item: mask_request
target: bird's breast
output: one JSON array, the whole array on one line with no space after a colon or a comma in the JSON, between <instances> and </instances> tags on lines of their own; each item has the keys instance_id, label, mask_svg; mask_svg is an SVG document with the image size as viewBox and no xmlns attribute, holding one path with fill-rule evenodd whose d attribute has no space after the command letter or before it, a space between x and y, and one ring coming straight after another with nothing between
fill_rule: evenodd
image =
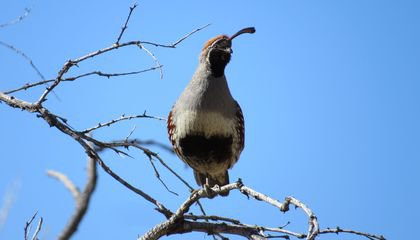
<instances>
[{"instance_id":1,"label":"bird's breast","mask_svg":"<svg viewBox=\"0 0 420 240\"><path fill-rule=\"evenodd\" d=\"M183 136L199 133L204 135L204 137L209 138L212 136L227 136L231 135L235 133L235 123L233 118L229 118L221 113L208 111L202 112L191 110L185 110L178 114L174 114L176 118L172 120L176 127L174 134L178 137L185 137Z\"/></svg>"}]
</instances>

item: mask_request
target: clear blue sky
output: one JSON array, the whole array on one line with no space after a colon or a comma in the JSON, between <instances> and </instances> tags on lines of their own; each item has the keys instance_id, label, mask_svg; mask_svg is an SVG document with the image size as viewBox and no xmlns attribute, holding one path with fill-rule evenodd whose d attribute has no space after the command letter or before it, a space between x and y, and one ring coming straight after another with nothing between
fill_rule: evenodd
<instances>
[{"instance_id":1,"label":"clear blue sky","mask_svg":"<svg viewBox=\"0 0 420 240\"><path fill-rule=\"evenodd\" d=\"M210 5L197 1L140 1L122 41L139 40L171 43L192 30L208 23L213 25L190 37L175 49L149 48L164 66L164 78L160 80L158 72L109 79L91 77L60 85L45 105L68 121L76 129L85 129L123 114L139 114L146 110L153 115L165 117L196 68L201 47L206 40L221 33L232 34L243 27L256 26L257 34L240 36L233 44L234 55L226 73L232 93L242 106L246 123L246 146L240 160L230 173L231 179L242 178L245 184L278 199L292 195L308 204L318 217L322 228L337 226L384 235L390 239L413 239L417 231L420 196L420 106L420 2L415 1L212 1ZM24 223L36 212L45 219L40 239L54 239L63 227L73 210L74 202L68 191L58 182L46 176L45 171L50 168L65 173L79 186L84 184L86 158L80 146L35 116L0 104L0 149L0 209L8 194L14 196L8 217L0 228L0 239L22 239ZM46 78L53 78L66 60L76 58L112 44L116 39L132 1L10 1L0 2L0 22L6 22L19 16L25 7L32 7L31 15L18 24L0 29L0 40L12 44L30 56ZM88 213L74 239L133 239L164 219L150 204L128 190L100 170L98 186ZM159 166L160 173L170 188L181 195L177 197L166 191L156 178L146 156L132 150L135 159L122 158L110 152L103 153L105 161L126 180L154 196L173 210L187 197L188 192L173 176ZM307 231L306 220L300 210L284 214L261 203L248 200L237 192L228 197L203 202L208 214L240 218L244 223L280 226L291 220L290 230ZM78 69L73 69L67 76L97 70L108 72L135 71L153 66L154 62L143 52L135 48L127 48L81 64ZM23 58L0 46L0 92L40 80ZM135 126L134 138L153 139L168 144L165 122L153 120L135 120L98 131L94 135L102 140L124 139ZM174 156L161 149L152 147L175 169L193 184L192 173ZM30 101L38 98L43 87L15 95ZM204 238L204 233L188 236L175 236L171 239ZM321 239L356 239L347 235L332 235Z\"/></svg>"}]
</instances>

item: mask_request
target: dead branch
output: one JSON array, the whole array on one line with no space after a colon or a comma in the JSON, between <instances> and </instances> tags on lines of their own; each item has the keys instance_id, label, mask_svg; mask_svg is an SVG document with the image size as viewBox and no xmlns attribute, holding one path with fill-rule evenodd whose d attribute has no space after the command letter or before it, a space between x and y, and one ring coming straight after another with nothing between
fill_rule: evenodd
<instances>
[{"instance_id":1,"label":"dead branch","mask_svg":"<svg viewBox=\"0 0 420 240\"><path fill-rule=\"evenodd\" d=\"M125 116L125 114L122 114L118 119L114 119L104 123L100 123L97 125L91 128L82 131L79 133L85 134L93 131L103 127L108 127L118 122L128 120L140 118L146 118L160 120L165 121L166 119L159 117L148 115L145 110L144 113L139 115L133 115Z\"/></svg>"},{"instance_id":2,"label":"dead branch","mask_svg":"<svg viewBox=\"0 0 420 240\"><path fill-rule=\"evenodd\" d=\"M63 133L71 137L83 147L89 157L95 159L100 166L111 176L132 191L138 194L148 201L154 204L160 212L164 213L166 217L169 216L171 212L155 199L141 190L133 186L124 180L111 170L102 160L95 150L89 146L88 142L94 143L96 146L108 148L113 150L120 154L124 154L129 155L109 145L107 146L101 145L99 141L89 137L85 134L77 131L67 125L67 121L62 121L66 119L52 113L41 104L46 100L50 92L64 80L65 80L64 75L73 67L88 59L90 59L105 53L111 51L124 47L134 45L138 47L143 45L142 41L132 41L121 44L113 44L112 46L93 52L72 60L68 60L58 72L56 77L52 83L42 94L36 102L32 103L16 98L5 93L0 92L0 101L3 102L12 107L21 109L30 112L37 113L37 116L43 119L52 127L56 128ZM178 40L173 44L172 48L193 34L202 29L197 29ZM34 84L27 85L19 89L27 89L38 85ZM146 42L143 44L159 45L164 45L160 44ZM148 149L144 148L142 149L145 153L150 154ZM147 54L152 54L149 50ZM157 62L157 58L153 59ZM156 156L158 154L152 154Z\"/></svg>"},{"instance_id":3,"label":"dead branch","mask_svg":"<svg viewBox=\"0 0 420 240\"><path fill-rule=\"evenodd\" d=\"M80 190L75 185L66 175L60 172L52 170L47 170L47 175L56 179L62 183L70 192L75 200L76 202L79 197L80 195Z\"/></svg>"},{"instance_id":4,"label":"dead branch","mask_svg":"<svg viewBox=\"0 0 420 240\"><path fill-rule=\"evenodd\" d=\"M145 48L144 45L152 45L157 47L174 48L179 44L192 35L210 25L208 24L204 26L199 28L198 28L179 39L173 43L168 45L151 42L143 41L131 41L123 43L113 44L113 45L82 56L73 60L68 60L59 71L57 75L54 80L50 80L33 83L26 84L25 86L5 92L6 94L28 89L39 85L52 82L51 86L48 87L40 97L36 103L38 105L45 101L48 94L61 82L67 79L67 81L71 81L94 74L107 77L128 75L141 73L152 70L160 69L164 66L160 64L158 60L151 51ZM94 71L94 72L74 77L64 78L64 74L65 74L73 67L79 64L84 61L114 50L128 46L136 46L141 49L142 49L156 62L156 66L145 70L135 71L127 73L113 74L103 74L99 71ZM161 77L164 75L161 71Z\"/></svg>"},{"instance_id":5,"label":"dead branch","mask_svg":"<svg viewBox=\"0 0 420 240\"><path fill-rule=\"evenodd\" d=\"M142 236L137 239L142 240L154 240L166 235L178 234L192 232L204 232L210 234L232 234L242 236L249 239L265 239L272 238L274 233L280 233L285 235L275 235L276 238L283 238L288 239L291 237L311 239L315 239L319 234L336 233L351 233L363 236L369 239L382 240L386 239L382 236L366 233L350 230L343 230L339 228L319 231L318 225L317 221L314 221L315 216L310 208L297 199L292 197L286 197L284 204L264 194L258 192L246 186L240 181L220 187L216 186L211 189L201 189L193 192L175 212L170 218L154 227ZM202 198L211 198L223 192L229 192L233 190L238 190L246 196L252 196L255 200L263 201L275 207L284 212L288 211L290 204L302 209L308 216L309 220L309 230L307 234L294 232L278 227L268 227L242 223L238 220L216 216L193 216L186 213L193 204ZM198 220L214 220L219 222L203 222ZM190 219L194 221L186 220Z\"/></svg>"},{"instance_id":6,"label":"dead branch","mask_svg":"<svg viewBox=\"0 0 420 240\"><path fill-rule=\"evenodd\" d=\"M40 79L45 80L45 78L44 76L39 69L35 64L32 59L28 56L22 51L14 46L6 43L2 41L0 41L0 45L11 50L22 57L23 58L28 62L31 67L36 73L39 77ZM47 83L43 83L41 84L45 84Z\"/></svg>"},{"instance_id":7,"label":"dead branch","mask_svg":"<svg viewBox=\"0 0 420 240\"><path fill-rule=\"evenodd\" d=\"M125 31L128 27L128 23L132 14L132 13L134 10L138 5L136 3L132 5L129 9L129 13L127 17L124 25L121 30L121 33L120 31L118 38L117 36L117 40L115 44L117 44L118 45Z\"/></svg>"},{"instance_id":8,"label":"dead branch","mask_svg":"<svg viewBox=\"0 0 420 240\"><path fill-rule=\"evenodd\" d=\"M70 81L74 81L80 78L83 78L89 76L95 75L108 78L115 77L131 75L134 75L151 71L158 69L158 67L152 67L143 70L127 72L115 73L106 73L99 71L94 71L82 74L72 77L62 78L62 82ZM46 80L33 83L28 83L21 87L14 89L3 92L6 94L9 94L23 90L25 90L41 85L53 82L56 81L53 79L48 79L50 80Z\"/></svg>"},{"instance_id":9,"label":"dead branch","mask_svg":"<svg viewBox=\"0 0 420 240\"><path fill-rule=\"evenodd\" d=\"M322 230L319 231L319 234L324 234L333 233L337 234L342 233L347 233L356 235L363 236L370 239L385 240L385 237L381 235L377 235L361 232L348 229L342 229L338 227L334 228L329 228Z\"/></svg>"},{"instance_id":10,"label":"dead branch","mask_svg":"<svg viewBox=\"0 0 420 240\"><path fill-rule=\"evenodd\" d=\"M72 216L69 220L66 226L57 239L64 240L71 239L71 236L75 233L89 206L90 200L93 193L96 187L97 179L97 173L96 162L94 158L88 157L87 174L87 180L84 188L82 192L78 191L74 184L63 174L57 174L57 172L54 172L53 176L59 179L72 193L74 197L76 204L75 210ZM51 174L51 171L48 172Z\"/></svg>"},{"instance_id":11,"label":"dead branch","mask_svg":"<svg viewBox=\"0 0 420 240\"><path fill-rule=\"evenodd\" d=\"M41 217L38 223L35 231L31 239L32 240L38 240L38 237L37 237L42 227L43 222L43 218Z\"/></svg>"},{"instance_id":12,"label":"dead branch","mask_svg":"<svg viewBox=\"0 0 420 240\"><path fill-rule=\"evenodd\" d=\"M31 10L30 8L25 8L24 11L25 12L16 18L8 22L0 24L0 28L6 27L17 23L23 20L30 14Z\"/></svg>"},{"instance_id":13,"label":"dead branch","mask_svg":"<svg viewBox=\"0 0 420 240\"><path fill-rule=\"evenodd\" d=\"M212 24L207 24L194 30L185 35L173 43L169 44L160 44L152 42L146 41L140 42L143 44L154 45L152 46L159 47L170 48L174 48L186 39L197 32L202 30L202 29L206 28Z\"/></svg>"},{"instance_id":14,"label":"dead branch","mask_svg":"<svg viewBox=\"0 0 420 240\"><path fill-rule=\"evenodd\" d=\"M46 81L42 74L41 74L43 81L32 83L28 83L21 87L3 92L6 94L9 94L41 85L48 83L55 83L54 86L47 87L47 89L38 101L38 103L42 102L53 88L55 88L58 83L64 81L73 81L77 79L92 75L96 75L106 77L112 77L130 75L138 74L143 73L149 71L160 69L164 66L159 63L159 62L152 52L145 48L144 49L144 45L151 45L157 47L174 48L189 37L199 31L209 26L210 24L206 25L198 28L190 32L174 42L170 44L161 44L153 42L147 41L131 41L123 43L119 43L119 40L111 46L101 49L78 58L74 60L70 60L65 63L59 72L55 79L47 80ZM100 71L95 71L87 73L72 77L63 78L63 75L68 72L71 67L76 66L81 62L105 53L111 51L121 48L133 45L145 50L148 55L156 62L157 66L153 67L143 70L121 73L104 73ZM120 33L121 37L125 30ZM24 59L28 59L33 64L29 57ZM161 71L161 77L164 75ZM8 48L10 48L8 44L6 44ZM14 48L12 45L12 49Z\"/></svg>"},{"instance_id":15,"label":"dead branch","mask_svg":"<svg viewBox=\"0 0 420 240\"><path fill-rule=\"evenodd\" d=\"M34 220L37 214L37 212L35 212L35 213L31 218L30 220L26 222L24 229L24 240L29 240L29 235L31 231L30 229L32 226ZM31 240L38 240L38 238L37 237L42 227L43 222L43 218L41 217L32 236Z\"/></svg>"}]
</instances>

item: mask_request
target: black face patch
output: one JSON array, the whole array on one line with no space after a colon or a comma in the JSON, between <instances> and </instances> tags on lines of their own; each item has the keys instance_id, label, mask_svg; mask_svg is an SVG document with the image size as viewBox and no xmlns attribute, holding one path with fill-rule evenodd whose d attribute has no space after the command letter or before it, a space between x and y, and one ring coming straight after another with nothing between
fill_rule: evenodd
<instances>
[{"instance_id":1,"label":"black face patch","mask_svg":"<svg viewBox=\"0 0 420 240\"><path fill-rule=\"evenodd\" d=\"M223 75L226 66L229 62L231 58L230 47L231 49L231 43L229 40L222 38L214 43L210 48L208 57L209 59L210 66L212 73L215 77L219 77Z\"/></svg>"},{"instance_id":2,"label":"black face patch","mask_svg":"<svg viewBox=\"0 0 420 240\"><path fill-rule=\"evenodd\" d=\"M181 139L180 140L180 147L185 157L190 158L196 159L205 162L214 161L219 162L223 162L231 159L232 155L232 146L233 140L232 136L227 137L225 136L213 136L209 138L204 137L204 135L188 135Z\"/></svg>"},{"instance_id":3,"label":"black face patch","mask_svg":"<svg viewBox=\"0 0 420 240\"><path fill-rule=\"evenodd\" d=\"M212 49L209 54L209 58L210 66L212 73L215 77L219 77L224 75L224 71L226 66L229 62L231 57L229 53L224 50L216 49Z\"/></svg>"}]
</instances>

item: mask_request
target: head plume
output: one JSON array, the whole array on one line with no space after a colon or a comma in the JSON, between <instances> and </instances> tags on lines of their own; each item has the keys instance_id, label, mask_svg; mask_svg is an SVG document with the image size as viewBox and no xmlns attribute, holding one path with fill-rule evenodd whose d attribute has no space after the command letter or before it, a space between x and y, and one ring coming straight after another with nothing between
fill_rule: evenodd
<instances>
[{"instance_id":1,"label":"head plume","mask_svg":"<svg viewBox=\"0 0 420 240\"><path fill-rule=\"evenodd\" d=\"M211 46L216 42L219 40L224 39L229 41L230 42L235 38L240 35L246 33L254 34L256 31L254 27L248 27L243 29L242 29L236 33L229 37L229 36L223 34L215 37L207 41L204 45L202 50L208 49Z\"/></svg>"}]
</instances>

